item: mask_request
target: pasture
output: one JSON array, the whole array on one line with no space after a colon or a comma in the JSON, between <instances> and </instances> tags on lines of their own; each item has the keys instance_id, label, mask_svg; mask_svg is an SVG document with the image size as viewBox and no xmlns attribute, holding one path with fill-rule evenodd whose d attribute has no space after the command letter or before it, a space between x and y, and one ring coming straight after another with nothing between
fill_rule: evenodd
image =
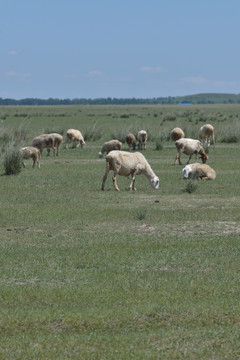
<instances>
[{"instance_id":1,"label":"pasture","mask_svg":"<svg viewBox=\"0 0 240 360\"><path fill-rule=\"evenodd\" d=\"M239 359L240 327L239 305L240 171L239 161L240 151L240 105L184 106L130 106L0 107L0 175L0 258L1 263L0 280L0 358L5 359L184 359ZM136 192L127 191L131 179L117 177L120 192L114 191L110 172L103 193L100 189L106 161L97 157L103 142L115 138L123 140L128 132L136 133L140 129L148 130L147 150L143 152L160 181L159 190L153 190L144 175L136 176ZM182 127L187 137L197 138L198 130L205 122L215 126L216 148L209 147L207 164L216 170L217 176L215 181L198 181L193 193L186 192L188 180L183 180L181 171L189 158L184 154L181 158L183 166L173 164L176 154L175 144L169 139L169 131L176 126ZM81 129L87 144L84 149L61 146L60 157L47 157L44 149L40 168L32 169L32 160L25 161L26 166L17 176L5 176L2 163L9 143L19 146L29 146L34 136L47 132L60 132L65 137L67 128ZM122 150L128 150L125 142Z\"/></svg>"}]
</instances>

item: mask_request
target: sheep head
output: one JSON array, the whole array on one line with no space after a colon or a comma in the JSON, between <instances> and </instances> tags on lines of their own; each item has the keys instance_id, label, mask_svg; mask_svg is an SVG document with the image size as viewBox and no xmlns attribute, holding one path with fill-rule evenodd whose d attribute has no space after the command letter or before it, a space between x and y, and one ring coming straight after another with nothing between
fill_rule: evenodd
<instances>
[{"instance_id":1,"label":"sheep head","mask_svg":"<svg viewBox=\"0 0 240 360\"><path fill-rule=\"evenodd\" d=\"M156 176L154 177L151 179L150 178L150 182L151 186L155 189L158 189L159 185L159 178Z\"/></svg>"},{"instance_id":2,"label":"sheep head","mask_svg":"<svg viewBox=\"0 0 240 360\"><path fill-rule=\"evenodd\" d=\"M190 165L186 165L182 170L184 179L188 179L191 172L191 166Z\"/></svg>"}]
</instances>

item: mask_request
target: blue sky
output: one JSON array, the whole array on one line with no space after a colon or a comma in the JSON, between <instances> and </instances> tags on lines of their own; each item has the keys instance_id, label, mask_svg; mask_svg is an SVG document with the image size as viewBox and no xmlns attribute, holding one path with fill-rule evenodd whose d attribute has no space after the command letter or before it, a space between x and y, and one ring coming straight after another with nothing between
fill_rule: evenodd
<instances>
[{"instance_id":1,"label":"blue sky","mask_svg":"<svg viewBox=\"0 0 240 360\"><path fill-rule=\"evenodd\" d=\"M240 1L236 0L221 1L217 0L120 0L40 0L2 0L0 18L0 97L20 99L28 97L49 98L96 98L103 97L132 98L147 98L171 96L179 96L207 92L230 93L240 93L240 60L239 29Z\"/></svg>"}]
</instances>

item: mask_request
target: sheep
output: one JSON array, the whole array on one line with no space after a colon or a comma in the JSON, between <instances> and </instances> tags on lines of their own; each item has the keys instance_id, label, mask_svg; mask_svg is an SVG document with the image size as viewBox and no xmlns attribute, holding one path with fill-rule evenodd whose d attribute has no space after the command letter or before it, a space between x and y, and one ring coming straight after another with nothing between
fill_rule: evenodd
<instances>
[{"instance_id":1,"label":"sheep","mask_svg":"<svg viewBox=\"0 0 240 360\"><path fill-rule=\"evenodd\" d=\"M207 143L207 146L210 146L210 138L212 138L213 146L215 147L214 127L210 124L206 124L201 127L198 134L199 138L203 144Z\"/></svg>"},{"instance_id":2,"label":"sheep","mask_svg":"<svg viewBox=\"0 0 240 360\"><path fill-rule=\"evenodd\" d=\"M79 130L72 129L68 129L66 135L66 148L68 148L68 144L72 141L76 143L76 147L80 147L80 145L82 149L85 145L85 142L83 136Z\"/></svg>"},{"instance_id":3,"label":"sheep","mask_svg":"<svg viewBox=\"0 0 240 360\"><path fill-rule=\"evenodd\" d=\"M181 153L183 153L187 155L189 155L189 160L188 158L187 164L189 164L189 162L193 154L199 154L201 158L203 163L206 163L208 157L200 141L198 140L191 139L187 138L181 138L175 142L178 152L175 159L174 164L175 165L177 160L178 160L180 165L181 165L180 157Z\"/></svg>"},{"instance_id":4,"label":"sheep","mask_svg":"<svg viewBox=\"0 0 240 360\"><path fill-rule=\"evenodd\" d=\"M148 178L149 182L154 189L158 189L159 185L159 178L156 176L148 162L141 152L137 152L133 153L124 151L111 151L106 157L106 169L105 174L103 178L101 190L104 190L105 181L106 181L109 171L112 170L114 171L113 180L113 184L116 191L120 191L119 190L116 180L117 175L123 176L127 176L131 175L132 179L128 190L136 190L135 185L135 179L136 175L140 174L144 174Z\"/></svg>"},{"instance_id":5,"label":"sheep","mask_svg":"<svg viewBox=\"0 0 240 360\"><path fill-rule=\"evenodd\" d=\"M55 157L55 148L57 149L57 153L56 155L59 156L60 152L60 146L63 140L63 136L57 133L53 133L49 134L49 135L53 136L54 140L54 145L53 149L54 155ZM50 153L50 148L49 151Z\"/></svg>"},{"instance_id":6,"label":"sheep","mask_svg":"<svg viewBox=\"0 0 240 360\"><path fill-rule=\"evenodd\" d=\"M99 153L99 157L102 158L103 158L104 154L105 151L108 155L108 153L113 150L121 150L122 146L122 142L121 142L118 140L114 139L104 143L100 152Z\"/></svg>"},{"instance_id":7,"label":"sheep","mask_svg":"<svg viewBox=\"0 0 240 360\"><path fill-rule=\"evenodd\" d=\"M27 147L22 147L19 151L22 157L22 164L24 168L25 166L23 159L28 159L32 158L33 160L33 167L34 169L36 162L38 166L39 169L40 167L40 163L41 155L40 150L35 147L29 146Z\"/></svg>"},{"instance_id":8,"label":"sheep","mask_svg":"<svg viewBox=\"0 0 240 360\"><path fill-rule=\"evenodd\" d=\"M138 133L137 137L138 141L138 148L141 150L146 150L147 133L145 130L144 130L140 130Z\"/></svg>"},{"instance_id":9,"label":"sheep","mask_svg":"<svg viewBox=\"0 0 240 360\"><path fill-rule=\"evenodd\" d=\"M190 179L188 178L194 179L209 180L213 180L216 178L216 174L215 170L206 164L193 163L185 166L182 171L185 179Z\"/></svg>"},{"instance_id":10,"label":"sheep","mask_svg":"<svg viewBox=\"0 0 240 360\"><path fill-rule=\"evenodd\" d=\"M180 138L184 138L185 136L184 131L180 128L177 127L173 129L170 134L172 140L175 141L179 140Z\"/></svg>"},{"instance_id":11,"label":"sheep","mask_svg":"<svg viewBox=\"0 0 240 360\"><path fill-rule=\"evenodd\" d=\"M136 147L136 137L131 133L129 133L126 137L126 143L128 144L129 150L133 149L134 151Z\"/></svg>"},{"instance_id":12,"label":"sheep","mask_svg":"<svg viewBox=\"0 0 240 360\"><path fill-rule=\"evenodd\" d=\"M50 154L50 150L52 147L53 151L54 157L56 156L56 147L57 149L57 157L59 154L59 148L63 138L60 134L54 133L51 134L43 134L38 136L34 138L32 142L32 146L38 148L38 150L39 148L41 155L44 148L47 148L47 156L51 155Z\"/></svg>"}]
</instances>

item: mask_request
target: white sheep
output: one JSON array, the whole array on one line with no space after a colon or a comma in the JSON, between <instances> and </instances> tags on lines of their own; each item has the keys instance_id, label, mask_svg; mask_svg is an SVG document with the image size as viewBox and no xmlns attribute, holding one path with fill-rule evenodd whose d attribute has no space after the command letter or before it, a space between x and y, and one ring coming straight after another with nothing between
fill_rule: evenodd
<instances>
[{"instance_id":1,"label":"white sheep","mask_svg":"<svg viewBox=\"0 0 240 360\"><path fill-rule=\"evenodd\" d=\"M210 138L212 138L212 142L214 147L215 147L214 127L210 124L205 124L207 125L204 125L200 128L198 136L201 141L208 146L210 146Z\"/></svg>"},{"instance_id":2,"label":"white sheep","mask_svg":"<svg viewBox=\"0 0 240 360\"><path fill-rule=\"evenodd\" d=\"M178 151L174 163L175 166L177 160L178 160L180 165L181 165L180 157L182 152L183 153L190 156L188 160L187 163L188 164L193 154L199 154L201 158L203 163L206 163L208 157L200 141L198 140L191 139L187 138L181 138L175 142Z\"/></svg>"},{"instance_id":3,"label":"white sheep","mask_svg":"<svg viewBox=\"0 0 240 360\"><path fill-rule=\"evenodd\" d=\"M135 138L134 134L130 133L126 136L126 143L128 144L129 150L133 149L134 151L136 147L136 136Z\"/></svg>"},{"instance_id":4,"label":"white sheep","mask_svg":"<svg viewBox=\"0 0 240 360\"><path fill-rule=\"evenodd\" d=\"M40 167L40 163L41 155L40 150L35 147L29 146L27 147L23 147L19 150L23 160L32 158L33 162L33 167L34 169L36 162L39 169ZM22 161L22 164L24 168L25 166L24 161Z\"/></svg>"},{"instance_id":5,"label":"white sheep","mask_svg":"<svg viewBox=\"0 0 240 360\"><path fill-rule=\"evenodd\" d=\"M101 189L104 190L104 186L109 172L111 169L114 173L113 178L113 184L116 191L119 191L116 180L117 175L124 176L132 176L132 178L129 189L132 190L136 190L135 185L135 179L136 175L143 174L147 177L151 185L154 189L158 189L159 185L159 178L155 174L152 169L145 157L139 152L134 153L122 151L111 151L106 157L106 170L105 174L103 178L102 185Z\"/></svg>"},{"instance_id":6,"label":"white sheep","mask_svg":"<svg viewBox=\"0 0 240 360\"><path fill-rule=\"evenodd\" d=\"M63 138L60 134L54 133L50 133L52 134L43 134L38 136L34 138L32 142L32 146L38 148L38 150L39 148L41 155L44 148L47 148L47 156L51 155L50 154L50 150L52 147L53 151L54 157L56 156L56 148L57 150L57 157L59 154L59 148Z\"/></svg>"},{"instance_id":7,"label":"white sheep","mask_svg":"<svg viewBox=\"0 0 240 360\"><path fill-rule=\"evenodd\" d=\"M182 171L185 179L194 179L209 180L213 180L216 178L216 174L215 170L208 165L207 164L193 163L194 164L189 164L184 167Z\"/></svg>"},{"instance_id":8,"label":"white sheep","mask_svg":"<svg viewBox=\"0 0 240 360\"><path fill-rule=\"evenodd\" d=\"M137 137L138 141L138 148L141 150L146 150L147 133L145 130L144 130L140 130L138 133Z\"/></svg>"},{"instance_id":9,"label":"white sheep","mask_svg":"<svg viewBox=\"0 0 240 360\"><path fill-rule=\"evenodd\" d=\"M184 132L181 128L177 127L173 129L172 130L170 134L172 140L175 141L179 140L180 138L184 138L185 136Z\"/></svg>"},{"instance_id":10,"label":"white sheep","mask_svg":"<svg viewBox=\"0 0 240 360\"><path fill-rule=\"evenodd\" d=\"M80 147L80 145L82 149L85 145L85 142L83 136L79 130L72 129L68 129L66 135L66 148L68 148L68 144L71 142L72 142L76 143L76 147Z\"/></svg>"},{"instance_id":11,"label":"white sheep","mask_svg":"<svg viewBox=\"0 0 240 360\"><path fill-rule=\"evenodd\" d=\"M118 140L114 139L104 143L100 152L99 153L99 157L102 158L103 158L104 154L105 151L108 155L108 153L113 150L121 150L122 146L122 142L121 142Z\"/></svg>"}]
</instances>

